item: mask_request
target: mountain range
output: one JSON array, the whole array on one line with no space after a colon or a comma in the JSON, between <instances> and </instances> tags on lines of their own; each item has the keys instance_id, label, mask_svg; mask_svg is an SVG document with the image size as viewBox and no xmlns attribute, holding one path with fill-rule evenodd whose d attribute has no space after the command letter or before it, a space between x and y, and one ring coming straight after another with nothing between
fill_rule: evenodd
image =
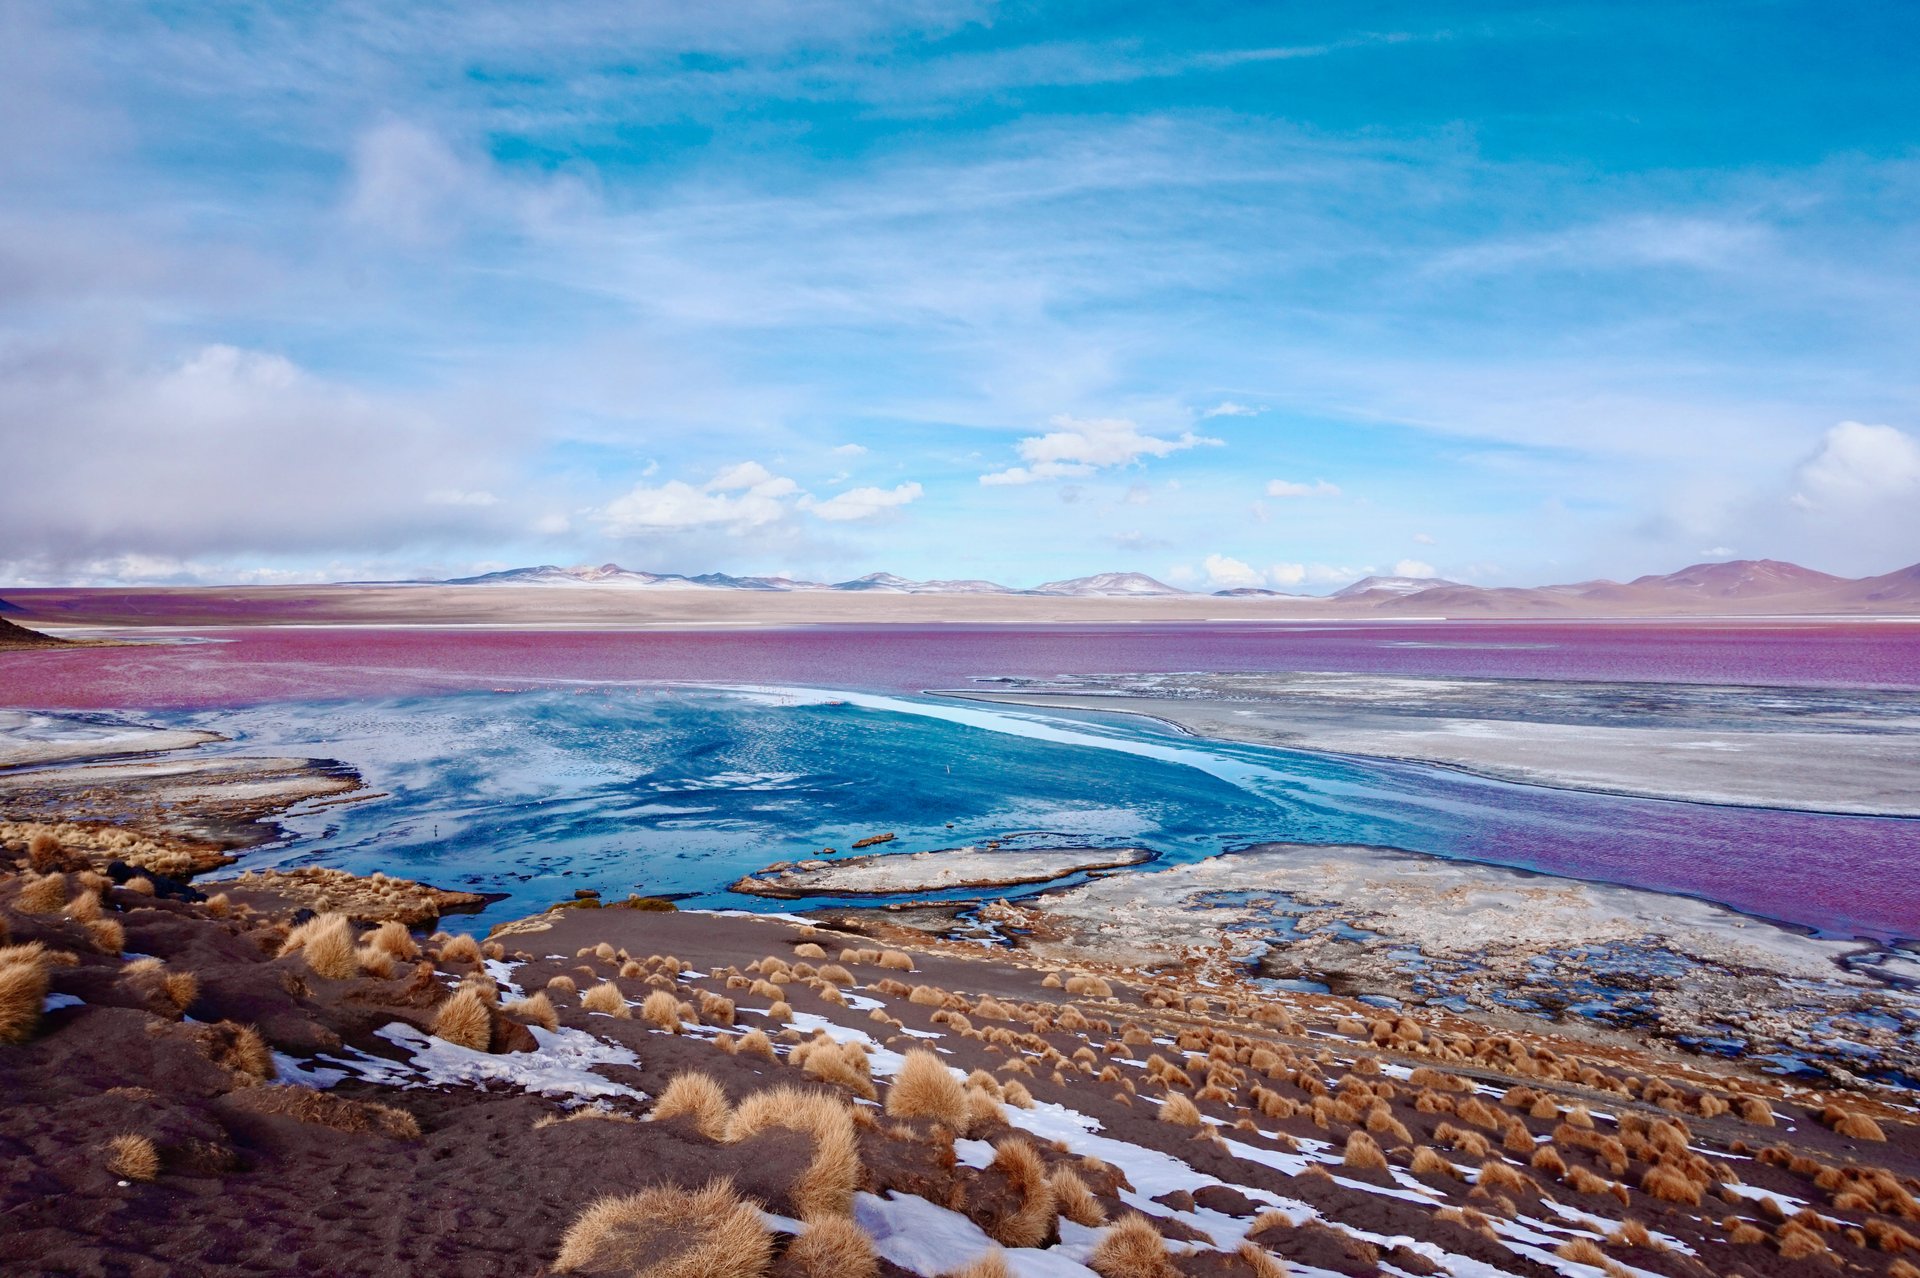
<instances>
[{"instance_id":1,"label":"mountain range","mask_svg":"<svg viewBox=\"0 0 1920 1278\"><path fill-rule=\"evenodd\" d=\"M578 587L587 586L642 590L679 589L773 591L780 592L827 591L902 594L1024 595L1081 597L1176 596L1190 593L1137 572L1114 572L1045 583L1033 589L1019 589L984 580L913 580L882 571L841 582L825 583L766 576L735 576L719 573L690 575L638 571L610 563L598 566L563 567L543 565L418 584L461 586Z\"/></svg>"},{"instance_id":2,"label":"mountain range","mask_svg":"<svg viewBox=\"0 0 1920 1278\"><path fill-rule=\"evenodd\" d=\"M1873 577L1850 579L1774 559L1697 563L1671 573L1640 576L1624 583L1605 579L1534 587L1482 587L1436 577L1368 576L1322 598L1247 586L1210 592L1216 597L1288 599L1307 604L1333 600L1369 611L1423 615L1539 615L1652 614L1699 611L1817 613L1920 611L1920 564ZM599 566L563 567L548 565L514 569L420 585L528 587L596 587L617 589L1080 597L1200 597L1208 592L1190 592L1138 572L1112 572L1048 582L1027 590L983 580L914 580L881 571L833 584L767 576L688 575L631 570L612 563Z\"/></svg>"}]
</instances>

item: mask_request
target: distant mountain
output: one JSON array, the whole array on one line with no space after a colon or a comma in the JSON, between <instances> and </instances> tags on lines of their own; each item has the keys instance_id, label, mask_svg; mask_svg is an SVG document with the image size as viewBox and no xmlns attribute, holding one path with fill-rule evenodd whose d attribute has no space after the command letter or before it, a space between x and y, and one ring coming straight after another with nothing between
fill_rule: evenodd
<instances>
[{"instance_id":1,"label":"distant mountain","mask_svg":"<svg viewBox=\"0 0 1920 1278\"><path fill-rule=\"evenodd\" d=\"M1044 595L1125 597L1180 596L1190 593L1138 572L1111 572L1041 584L1033 593Z\"/></svg>"},{"instance_id":2,"label":"distant mountain","mask_svg":"<svg viewBox=\"0 0 1920 1278\"><path fill-rule=\"evenodd\" d=\"M1645 591L1677 591L1700 597L1739 599L1807 592L1844 583L1846 579L1776 560L1737 560L1723 562L1694 564L1670 574L1641 576L1626 584L1629 588Z\"/></svg>"},{"instance_id":3,"label":"distant mountain","mask_svg":"<svg viewBox=\"0 0 1920 1278\"><path fill-rule=\"evenodd\" d=\"M1645 575L1624 583L1604 579L1531 587L1479 587L1442 578L1381 575L1365 577L1323 599L1257 587L1241 587L1211 592L1211 597L1233 599L1284 599L1336 608L1339 615L1535 617L1735 615L1801 615L1920 612L1920 564L1871 578L1847 579L1782 561L1761 559L1694 564L1671 573ZM1202 597L1137 572L1112 572L1054 581L1027 591L980 579L916 580L881 571L834 583L716 573L689 575L638 571L609 563L595 566L538 565L431 583L462 586L591 587L607 589L1085 597Z\"/></svg>"},{"instance_id":4,"label":"distant mountain","mask_svg":"<svg viewBox=\"0 0 1920 1278\"><path fill-rule=\"evenodd\" d=\"M1380 576L1367 576L1336 592L1330 597L1346 599L1373 594L1408 596L1436 588L1457 587L1462 584L1435 577Z\"/></svg>"},{"instance_id":5,"label":"distant mountain","mask_svg":"<svg viewBox=\"0 0 1920 1278\"><path fill-rule=\"evenodd\" d=\"M884 572L875 572L852 580L833 584L832 590L913 594L929 593L948 594L1015 594L1026 593L988 581L976 579L915 581Z\"/></svg>"}]
</instances>

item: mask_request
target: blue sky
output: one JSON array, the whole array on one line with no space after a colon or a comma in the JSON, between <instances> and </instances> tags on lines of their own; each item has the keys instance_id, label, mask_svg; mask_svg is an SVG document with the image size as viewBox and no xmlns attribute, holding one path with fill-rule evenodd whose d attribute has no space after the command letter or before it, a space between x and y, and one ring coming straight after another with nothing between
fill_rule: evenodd
<instances>
[{"instance_id":1,"label":"blue sky","mask_svg":"<svg viewBox=\"0 0 1920 1278\"><path fill-rule=\"evenodd\" d=\"M1367 571L1431 571L1488 585L1633 575L1707 558L1776 556L1855 574L1920 560L1920 72L1920 8L1900 4L1046 5L222 4L7 0L0 21L0 582L364 578L609 559L655 570L989 577L1016 584L1126 567L1191 585L1327 590Z\"/></svg>"}]
</instances>

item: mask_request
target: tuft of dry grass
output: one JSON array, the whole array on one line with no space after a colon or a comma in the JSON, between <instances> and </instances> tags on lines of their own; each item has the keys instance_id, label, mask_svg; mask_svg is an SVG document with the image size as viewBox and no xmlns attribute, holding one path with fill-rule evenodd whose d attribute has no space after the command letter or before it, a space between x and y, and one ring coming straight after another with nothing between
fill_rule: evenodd
<instances>
[{"instance_id":1,"label":"tuft of dry grass","mask_svg":"<svg viewBox=\"0 0 1920 1278\"><path fill-rule=\"evenodd\" d=\"M845 1104L824 1093L783 1086L751 1094L736 1108L726 1136L733 1143L776 1127L811 1133L816 1141L815 1157L791 1189L791 1198L801 1215L847 1213L862 1176L857 1132Z\"/></svg>"},{"instance_id":2,"label":"tuft of dry grass","mask_svg":"<svg viewBox=\"0 0 1920 1278\"><path fill-rule=\"evenodd\" d=\"M957 1132L965 1132L968 1121L968 1108L964 1088L948 1067L931 1050L916 1048L905 1055L904 1062L888 1092L885 1111L895 1118L927 1118L942 1122Z\"/></svg>"},{"instance_id":3,"label":"tuft of dry grass","mask_svg":"<svg viewBox=\"0 0 1920 1278\"><path fill-rule=\"evenodd\" d=\"M781 1000L773 1003L766 1011L765 1018L768 1022L791 1021L793 1014L793 1010L788 1002Z\"/></svg>"},{"instance_id":4,"label":"tuft of dry grass","mask_svg":"<svg viewBox=\"0 0 1920 1278\"><path fill-rule=\"evenodd\" d=\"M1656 1165L1649 1168L1641 1180L1640 1187L1643 1192L1656 1199L1692 1207L1700 1207L1702 1200L1702 1188L1678 1169L1663 1165Z\"/></svg>"},{"instance_id":5,"label":"tuft of dry grass","mask_svg":"<svg viewBox=\"0 0 1920 1278\"><path fill-rule=\"evenodd\" d=\"M12 903L14 908L24 913L47 914L59 912L68 902L68 890L65 876L59 872L40 876L24 877L19 891Z\"/></svg>"},{"instance_id":6,"label":"tuft of dry grass","mask_svg":"<svg viewBox=\"0 0 1920 1278\"><path fill-rule=\"evenodd\" d=\"M361 938L363 944L387 954L397 961L412 961L419 956L419 948L405 925L397 921L389 920L372 929Z\"/></svg>"},{"instance_id":7,"label":"tuft of dry grass","mask_svg":"<svg viewBox=\"0 0 1920 1278\"><path fill-rule=\"evenodd\" d=\"M240 1099L245 1108L256 1113L276 1115L346 1133L378 1135L397 1140L416 1140L422 1135L417 1121L411 1113L385 1103L352 1099L302 1086L273 1084L248 1090Z\"/></svg>"},{"instance_id":8,"label":"tuft of dry grass","mask_svg":"<svg viewBox=\"0 0 1920 1278\"><path fill-rule=\"evenodd\" d=\"M1202 1123L1202 1115L1193 1102L1183 1095L1174 1092L1168 1094L1162 1101L1157 1114L1159 1121L1181 1126L1196 1127Z\"/></svg>"},{"instance_id":9,"label":"tuft of dry grass","mask_svg":"<svg viewBox=\"0 0 1920 1278\"><path fill-rule=\"evenodd\" d=\"M766 1273L773 1256L773 1237L755 1206L739 1197L728 1181L718 1179L692 1192L663 1184L631 1195L602 1197L588 1206L567 1230L553 1268L559 1272L579 1271L644 1273L664 1278L758 1278ZM656 1264L663 1250L669 1258Z\"/></svg>"},{"instance_id":10,"label":"tuft of dry grass","mask_svg":"<svg viewBox=\"0 0 1920 1278\"><path fill-rule=\"evenodd\" d=\"M1179 1272L1169 1261L1162 1235L1143 1215L1135 1213L1106 1230L1087 1263L1103 1278L1176 1278Z\"/></svg>"},{"instance_id":11,"label":"tuft of dry grass","mask_svg":"<svg viewBox=\"0 0 1920 1278\"><path fill-rule=\"evenodd\" d=\"M1095 999L1104 999L1112 997L1112 989L1109 983L1100 977L1089 975L1077 975L1069 978L1065 984L1065 991L1071 995Z\"/></svg>"},{"instance_id":12,"label":"tuft of dry grass","mask_svg":"<svg viewBox=\"0 0 1920 1278\"><path fill-rule=\"evenodd\" d=\"M567 993L574 993L577 989L577 984L571 976L563 974L559 974L549 978L546 984L546 988L553 991Z\"/></svg>"},{"instance_id":13,"label":"tuft of dry grass","mask_svg":"<svg viewBox=\"0 0 1920 1278\"><path fill-rule=\"evenodd\" d=\"M1874 1120L1863 1114L1828 1105L1819 1116L1837 1135L1850 1139L1884 1143L1886 1139L1884 1132Z\"/></svg>"},{"instance_id":14,"label":"tuft of dry grass","mask_svg":"<svg viewBox=\"0 0 1920 1278\"><path fill-rule=\"evenodd\" d=\"M785 1255L785 1266L797 1268L799 1278L873 1278L879 1271L871 1237L850 1218L836 1215L817 1215L807 1219L805 1232L789 1247Z\"/></svg>"},{"instance_id":15,"label":"tuft of dry grass","mask_svg":"<svg viewBox=\"0 0 1920 1278\"><path fill-rule=\"evenodd\" d=\"M601 982L581 996L581 1007L587 1011L603 1013L624 1019L631 1016L620 989L611 982Z\"/></svg>"},{"instance_id":16,"label":"tuft of dry grass","mask_svg":"<svg viewBox=\"0 0 1920 1278\"><path fill-rule=\"evenodd\" d=\"M441 1005L434 1019L431 1032L443 1040L478 1051L486 1051L491 1037L492 1010L480 993L471 987L462 987Z\"/></svg>"},{"instance_id":17,"label":"tuft of dry grass","mask_svg":"<svg viewBox=\"0 0 1920 1278\"><path fill-rule=\"evenodd\" d=\"M1350 1132L1345 1145L1342 1162L1346 1168L1364 1171L1384 1171L1388 1169L1387 1159L1374 1139L1366 1131L1356 1130Z\"/></svg>"},{"instance_id":18,"label":"tuft of dry grass","mask_svg":"<svg viewBox=\"0 0 1920 1278\"><path fill-rule=\"evenodd\" d=\"M734 1055L748 1055L759 1056L769 1060L777 1059L770 1039L764 1032L754 1028L734 1042L733 1051Z\"/></svg>"},{"instance_id":19,"label":"tuft of dry grass","mask_svg":"<svg viewBox=\"0 0 1920 1278\"><path fill-rule=\"evenodd\" d=\"M159 1150L147 1136L124 1132L110 1139L105 1146L105 1167L111 1174L129 1181L148 1182L157 1178L161 1163Z\"/></svg>"},{"instance_id":20,"label":"tuft of dry grass","mask_svg":"<svg viewBox=\"0 0 1920 1278\"><path fill-rule=\"evenodd\" d=\"M1455 1166L1447 1159L1429 1147L1422 1145L1414 1149L1410 1164L1410 1171L1417 1176L1429 1175L1457 1178L1459 1174Z\"/></svg>"},{"instance_id":21,"label":"tuft of dry grass","mask_svg":"<svg viewBox=\"0 0 1920 1278\"><path fill-rule=\"evenodd\" d=\"M255 1028L227 1020L211 1024L193 1027L201 1048L212 1061L239 1075L249 1084L272 1080L278 1072L268 1045Z\"/></svg>"},{"instance_id":22,"label":"tuft of dry grass","mask_svg":"<svg viewBox=\"0 0 1920 1278\"><path fill-rule=\"evenodd\" d=\"M811 959L826 959L826 951L818 944L810 941L800 943L794 947L794 953L797 957Z\"/></svg>"},{"instance_id":23,"label":"tuft of dry grass","mask_svg":"<svg viewBox=\"0 0 1920 1278\"><path fill-rule=\"evenodd\" d=\"M790 1062L799 1064L809 1076L827 1083L846 1087L860 1097L871 1100L878 1096L870 1077L870 1068L865 1050L857 1043L838 1044L826 1038L796 1048L790 1055Z\"/></svg>"},{"instance_id":24,"label":"tuft of dry grass","mask_svg":"<svg viewBox=\"0 0 1920 1278\"><path fill-rule=\"evenodd\" d=\"M677 1034L682 1030L679 999L668 990L655 990L646 997L640 1009L642 1019L658 1028Z\"/></svg>"},{"instance_id":25,"label":"tuft of dry grass","mask_svg":"<svg viewBox=\"0 0 1920 1278\"><path fill-rule=\"evenodd\" d=\"M437 957L440 963L459 963L479 965L484 961L484 955L479 944L470 934L457 934L441 945Z\"/></svg>"},{"instance_id":26,"label":"tuft of dry grass","mask_svg":"<svg viewBox=\"0 0 1920 1278\"><path fill-rule=\"evenodd\" d=\"M104 954L119 955L125 948L125 927L115 918L97 918L86 923L85 928L90 942L96 951Z\"/></svg>"},{"instance_id":27,"label":"tuft of dry grass","mask_svg":"<svg viewBox=\"0 0 1920 1278\"><path fill-rule=\"evenodd\" d=\"M1019 1196L1020 1204L1015 1211L997 1221L989 1231L996 1240L1010 1247L1025 1248L1042 1246L1053 1232L1057 1213L1055 1191L1044 1162L1031 1144L1022 1137L1010 1137L997 1143L991 1167L1007 1176L1013 1191Z\"/></svg>"},{"instance_id":28,"label":"tuft of dry grass","mask_svg":"<svg viewBox=\"0 0 1920 1278\"><path fill-rule=\"evenodd\" d=\"M982 1254L959 1269L944 1271L939 1278L1013 1278L1000 1249L994 1248Z\"/></svg>"},{"instance_id":29,"label":"tuft of dry grass","mask_svg":"<svg viewBox=\"0 0 1920 1278\"><path fill-rule=\"evenodd\" d=\"M1079 1225L1093 1227L1104 1224L1107 1218L1104 1207L1093 1194L1083 1178L1072 1168L1063 1164L1055 1167L1049 1176L1060 1215Z\"/></svg>"},{"instance_id":30,"label":"tuft of dry grass","mask_svg":"<svg viewBox=\"0 0 1920 1278\"><path fill-rule=\"evenodd\" d=\"M529 996L508 1002L502 1009L504 1013L526 1022L536 1024L549 1031L557 1030L559 1022L556 1009L544 991L538 991Z\"/></svg>"},{"instance_id":31,"label":"tuft of dry grass","mask_svg":"<svg viewBox=\"0 0 1920 1278\"><path fill-rule=\"evenodd\" d=\"M30 1039L38 1026L50 980L49 966L45 949L39 942L0 947L0 1043L21 1043Z\"/></svg>"},{"instance_id":32,"label":"tuft of dry grass","mask_svg":"<svg viewBox=\"0 0 1920 1278\"><path fill-rule=\"evenodd\" d=\"M1608 1264L1608 1257L1594 1242L1586 1238L1572 1238L1555 1248L1554 1254L1562 1259L1599 1268L1605 1268Z\"/></svg>"},{"instance_id":33,"label":"tuft of dry grass","mask_svg":"<svg viewBox=\"0 0 1920 1278\"><path fill-rule=\"evenodd\" d=\"M696 1072L683 1072L673 1076L655 1103L652 1116L658 1120L684 1116L692 1118L694 1127L704 1136L717 1142L726 1139L733 1116L733 1108L725 1092L717 1082L707 1074Z\"/></svg>"},{"instance_id":34,"label":"tuft of dry grass","mask_svg":"<svg viewBox=\"0 0 1920 1278\"><path fill-rule=\"evenodd\" d=\"M1256 1278L1286 1278L1289 1271L1285 1265L1255 1243L1243 1242L1236 1252L1236 1256L1246 1264Z\"/></svg>"},{"instance_id":35,"label":"tuft of dry grass","mask_svg":"<svg viewBox=\"0 0 1920 1278\"><path fill-rule=\"evenodd\" d=\"M880 954L877 965L884 969L908 972L915 971L915 966L913 960L907 953L896 950L885 950Z\"/></svg>"},{"instance_id":36,"label":"tuft of dry grass","mask_svg":"<svg viewBox=\"0 0 1920 1278\"><path fill-rule=\"evenodd\" d=\"M329 913L316 916L291 931L279 951L281 958L298 952L312 970L324 978L340 980L357 977L361 971L354 935L349 921L344 914Z\"/></svg>"}]
</instances>

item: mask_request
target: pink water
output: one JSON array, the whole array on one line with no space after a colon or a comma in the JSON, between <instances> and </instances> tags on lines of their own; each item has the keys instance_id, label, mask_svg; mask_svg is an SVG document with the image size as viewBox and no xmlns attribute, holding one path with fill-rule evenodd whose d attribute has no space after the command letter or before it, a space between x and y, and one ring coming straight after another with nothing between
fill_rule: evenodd
<instances>
[{"instance_id":1,"label":"pink water","mask_svg":"<svg viewBox=\"0 0 1920 1278\"><path fill-rule=\"evenodd\" d=\"M826 627L729 631L543 632L482 630L244 629L199 632L218 642L0 654L0 705L79 709L214 707L290 699L380 697L483 686L493 680L646 680L792 684L892 692L962 686L978 676L1117 672L1313 670L1454 676L1628 681L1920 687L1920 623L1449 623L1439 624L1325 624L1108 625L1063 627Z\"/></svg>"},{"instance_id":2,"label":"pink water","mask_svg":"<svg viewBox=\"0 0 1920 1278\"><path fill-rule=\"evenodd\" d=\"M1175 626L815 628L747 631L541 632L476 630L254 629L203 632L206 642L0 654L0 707L171 712L283 707L325 719L327 700L383 701L449 692L633 680L797 685L885 692L961 687L977 677L1115 672L1313 670L1449 676L1851 687L1920 687L1920 624L1235 624ZM1386 836L1403 846L1704 896L1757 914L1847 934L1920 936L1920 821L1708 807L1505 786L1430 769L1295 757L1301 776L1331 770L1334 790L1408 828ZM1244 832L1252 837L1360 838L1337 822L1324 831L1302 828Z\"/></svg>"}]
</instances>

